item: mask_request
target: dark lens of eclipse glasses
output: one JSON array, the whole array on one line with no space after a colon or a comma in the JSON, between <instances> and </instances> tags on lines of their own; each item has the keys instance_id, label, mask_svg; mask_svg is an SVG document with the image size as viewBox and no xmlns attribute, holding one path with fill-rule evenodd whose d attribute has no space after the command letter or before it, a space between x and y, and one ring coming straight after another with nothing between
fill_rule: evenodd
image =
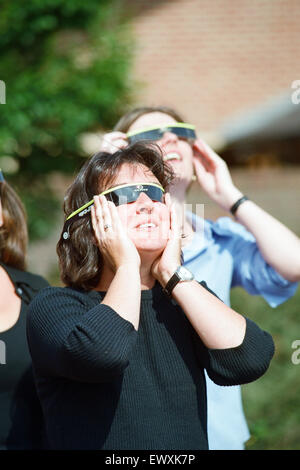
<instances>
[{"instance_id":1,"label":"dark lens of eclipse glasses","mask_svg":"<svg viewBox=\"0 0 300 470\"><path fill-rule=\"evenodd\" d=\"M163 202L164 194L164 189L160 185L153 183L147 184L142 183L134 185L130 184L123 185L108 189L99 195L105 195L106 199L113 202L117 206L130 203L136 201L141 193L144 192L152 201ZM66 241L69 237L69 228L72 223L90 213L94 201L92 200L68 216L65 222L62 235Z\"/></svg>"},{"instance_id":2,"label":"dark lens of eclipse glasses","mask_svg":"<svg viewBox=\"0 0 300 470\"><path fill-rule=\"evenodd\" d=\"M153 128L149 128L137 131L127 133L127 138L130 144L142 140L146 140L157 141L163 137L164 133L169 132L177 135L178 137L183 138L188 140L192 140L196 139L195 126L188 124L183 123L179 123L171 126L165 126Z\"/></svg>"},{"instance_id":3,"label":"dark lens of eclipse glasses","mask_svg":"<svg viewBox=\"0 0 300 470\"><path fill-rule=\"evenodd\" d=\"M104 193L107 199L113 202L117 206L123 204L127 204L133 202L137 200L141 192L143 192L153 201L163 202L163 188L157 186L146 184L140 184L138 185L132 185L123 187L110 191L106 194Z\"/></svg>"}]
</instances>

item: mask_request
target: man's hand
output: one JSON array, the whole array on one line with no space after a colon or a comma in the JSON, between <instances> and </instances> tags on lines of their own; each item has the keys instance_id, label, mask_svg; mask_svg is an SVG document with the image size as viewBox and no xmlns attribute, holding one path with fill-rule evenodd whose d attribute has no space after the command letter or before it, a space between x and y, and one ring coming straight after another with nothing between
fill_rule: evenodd
<instances>
[{"instance_id":1,"label":"man's hand","mask_svg":"<svg viewBox=\"0 0 300 470\"><path fill-rule=\"evenodd\" d=\"M194 143L193 147L194 153L194 166L197 179L200 185L208 196L221 207L228 212L232 206L243 194L234 185L228 168L226 162L209 147L203 140L198 138Z\"/></svg>"},{"instance_id":2,"label":"man's hand","mask_svg":"<svg viewBox=\"0 0 300 470\"><path fill-rule=\"evenodd\" d=\"M100 151L101 151L113 154L114 153L121 149L126 148L128 145L127 137L125 133L119 132L113 132L109 133L106 133L102 138L100 147Z\"/></svg>"}]
</instances>

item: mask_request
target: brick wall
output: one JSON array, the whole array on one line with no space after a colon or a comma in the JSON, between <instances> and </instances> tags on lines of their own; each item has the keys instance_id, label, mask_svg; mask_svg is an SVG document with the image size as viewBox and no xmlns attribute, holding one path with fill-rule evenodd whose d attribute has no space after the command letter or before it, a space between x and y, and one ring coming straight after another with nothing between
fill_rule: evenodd
<instances>
[{"instance_id":1,"label":"brick wall","mask_svg":"<svg viewBox=\"0 0 300 470\"><path fill-rule=\"evenodd\" d=\"M138 93L138 104L156 105L160 104L171 105L184 114L187 120L195 123L200 130L212 132L228 117L257 105L280 93L290 89L293 81L300 78L299 58L300 54L300 0L177 0L157 1L149 8L149 0L130 1L131 7L135 2L139 7L139 13L133 18L133 26L137 42L134 70L134 77L143 84Z\"/></svg>"}]
</instances>

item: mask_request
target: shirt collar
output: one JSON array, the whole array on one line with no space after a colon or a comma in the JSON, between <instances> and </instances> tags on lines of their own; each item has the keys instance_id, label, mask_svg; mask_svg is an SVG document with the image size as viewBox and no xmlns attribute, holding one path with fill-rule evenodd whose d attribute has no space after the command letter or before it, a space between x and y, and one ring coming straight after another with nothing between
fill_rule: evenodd
<instances>
[{"instance_id":1,"label":"shirt collar","mask_svg":"<svg viewBox=\"0 0 300 470\"><path fill-rule=\"evenodd\" d=\"M206 250L210 246L214 243L214 240L212 230L212 225L211 221L209 221L187 210L186 215L188 220L192 225L194 231L194 235L192 241L187 245L183 247L183 254L186 261L189 253L194 254L196 250L198 254L199 253Z\"/></svg>"},{"instance_id":2,"label":"shirt collar","mask_svg":"<svg viewBox=\"0 0 300 470\"><path fill-rule=\"evenodd\" d=\"M12 281L14 285L24 283L24 284L28 284L28 273L12 267L7 265L0 261L0 264L7 273Z\"/></svg>"}]
</instances>

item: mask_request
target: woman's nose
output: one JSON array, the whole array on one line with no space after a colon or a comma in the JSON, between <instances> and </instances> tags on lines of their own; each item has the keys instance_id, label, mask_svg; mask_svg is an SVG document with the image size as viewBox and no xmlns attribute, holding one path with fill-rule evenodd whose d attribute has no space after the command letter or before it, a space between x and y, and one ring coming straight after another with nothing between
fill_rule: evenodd
<instances>
[{"instance_id":1,"label":"woman's nose","mask_svg":"<svg viewBox=\"0 0 300 470\"><path fill-rule=\"evenodd\" d=\"M170 143L174 143L178 141L178 136L175 134L171 132L166 132L162 135L164 136L159 140L159 143L162 145L166 145Z\"/></svg>"},{"instance_id":2,"label":"woman's nose","mask_svg":"<svg viewBox=\"0 0 300 470\"><path fill-rule=\"evenodd\" d=\"M150 213L153 211L153 201L143 192L142 192L136 201L136 211L138 214L143 212Z\"/></svg>"}]
</instances>

